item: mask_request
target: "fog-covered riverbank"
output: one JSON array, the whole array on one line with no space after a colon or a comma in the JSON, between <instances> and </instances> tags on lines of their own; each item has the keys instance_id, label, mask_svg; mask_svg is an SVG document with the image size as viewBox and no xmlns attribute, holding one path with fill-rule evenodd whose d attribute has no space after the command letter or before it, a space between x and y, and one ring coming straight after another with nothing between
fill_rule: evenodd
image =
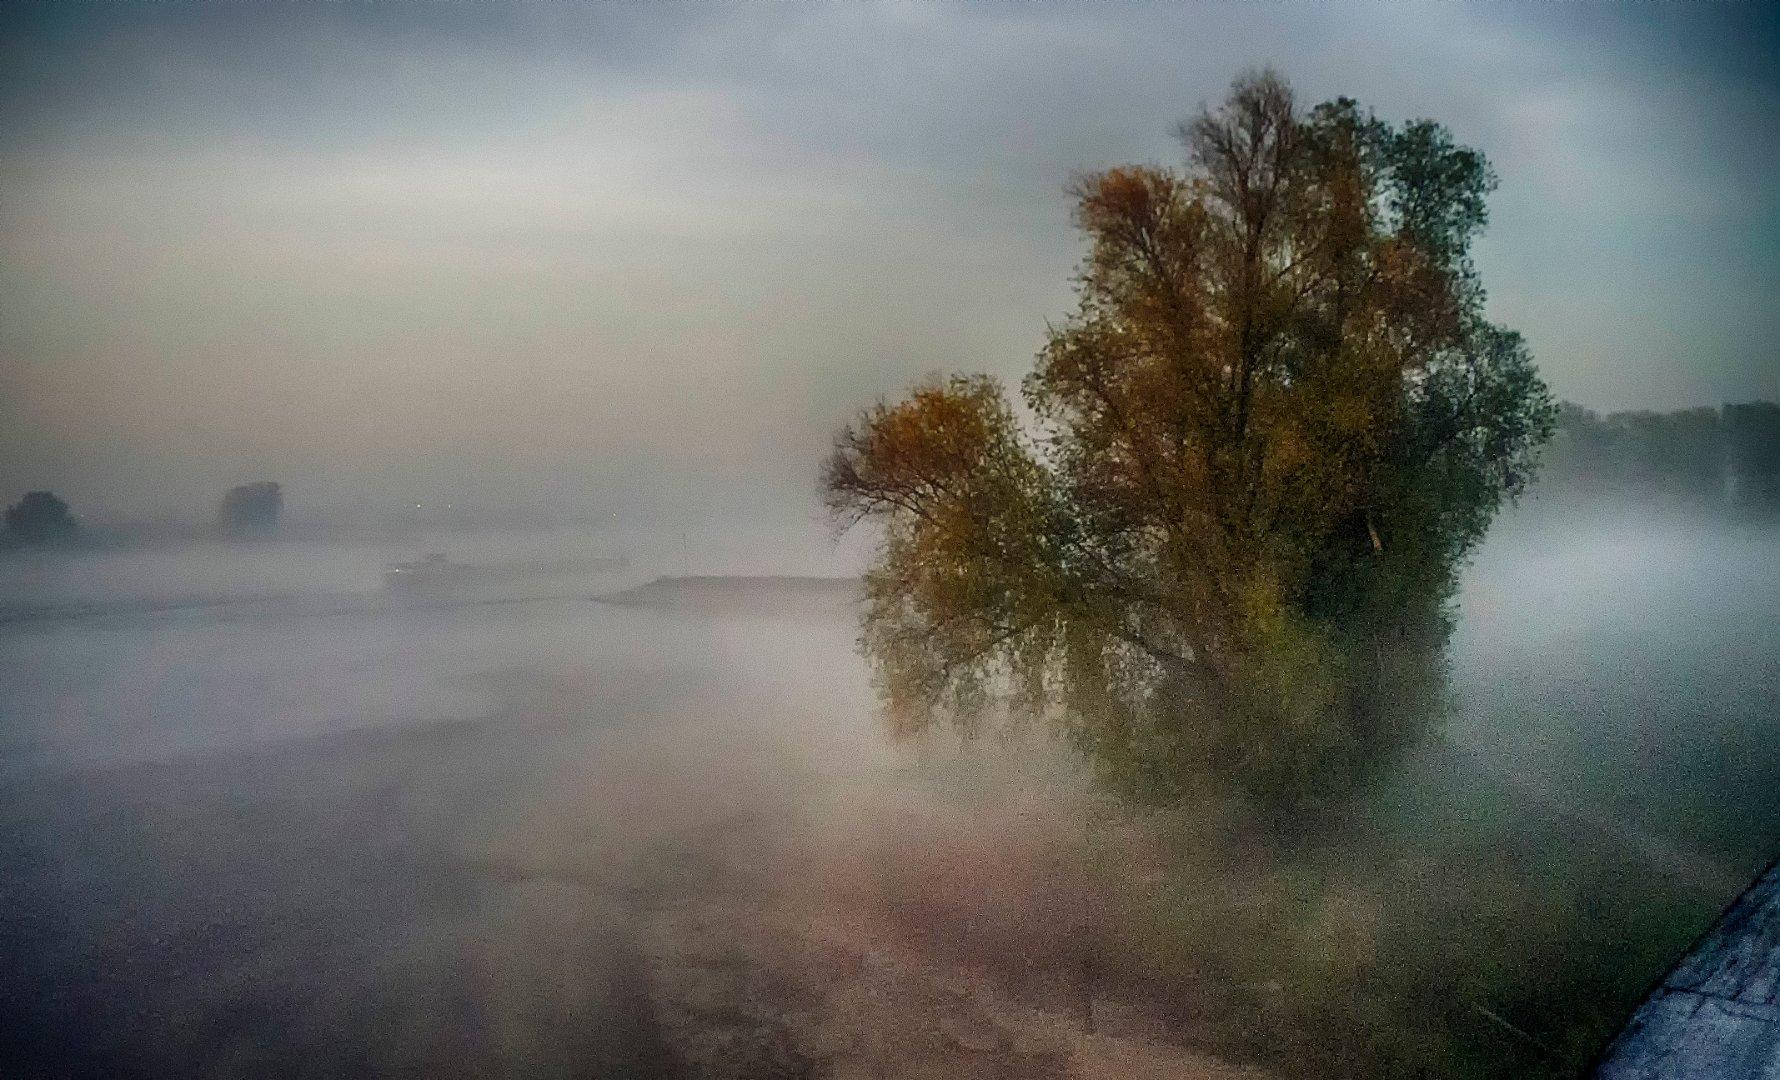
<instances>
[{"instance_id":1,"label":"fog-covered riverbank","mask_svg":"<svg viewBox=\"0 0 1780 1080\"><path fill-rule=\"evenodd\" d=\"M575 580L553 598L483 597L466 603L395 603L379 590L385 550L270 544L102 554L10 565L0 645L0 952L0 1056L9 1075L664 1075L700 1062L791 1074L825 1060L893 1066L888 1033L847 986L876 985L927 1035L903 1033L907 1069L967 1066L987 1075L1089 1075L1117 1060L1217 1070L1190 1018L1141 1023L1142 997L1114 971L1091 980L1089 1011L1040 977L1008 980L1001 926L1027 927L1026 952L1048 956L1042 912L1100 910L1055 801L1082 796L1066 768L958 764L955 749L889 746L841 611L673 611L592 603L597 582ZM1503 877L1546 883L1478 935L1563 906L1588 949L1615 948L1648 967L1700 923L1780 844L1780 766L1771 750L1780 541L1772 531L1603 525L1568 531L1504 529L1484 550L1471 574L1452 665L1456 710L1444 737L1383 799L1382 819L1421 853L1530 844L1530 861L1588 861L1569 878ZM1519 1053L1486 1020L1436 1017L1490 1052ZM1340 893L1361 922L1388 936L1395 903ZM1049 1021L1014 1020L1022 1000ZM1419 885L1435 909L1446 885Z\"/></svg>"}]
</instances>

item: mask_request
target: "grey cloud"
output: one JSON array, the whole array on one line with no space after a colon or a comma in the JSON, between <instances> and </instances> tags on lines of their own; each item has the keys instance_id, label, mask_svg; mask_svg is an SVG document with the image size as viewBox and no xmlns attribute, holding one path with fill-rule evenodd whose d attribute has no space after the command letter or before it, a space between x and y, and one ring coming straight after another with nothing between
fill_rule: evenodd
<instances>
[{"instance_id":1,"label":"grey cloud","mask_svg":"<svg viewBox=\"0 0 1780 1080\"><path fill-rule=\"evenodd\" d=\"M189 478L193 501L239 464L394 489L428 477L539 477L585 501L634 497L634 489L741 486L799 506L828 430L854 407L934 369L985 369L1016 377L1067 302L1076 249L1062 187L1072 171L1178 157L1170 127L1249 64L1274 63L1312 100L1349 93L1393 118L1432 115L1490 154L1504 180L1481 259L1497 316L1525 330L1559 392L1611 408L1780 395L1770 349L1776 244L1774 85L1746 61L1711 70L1733 45L1711 21L1644 24L1606 8L1556 19L1523 8L1092 5L527 5L137 9L13 18L0 43L0 487L49 485L120 503L146 487L130 469ZM1693 52L1652 45L1665 32L1695 43Z\"/></svg>"}]
</instances>

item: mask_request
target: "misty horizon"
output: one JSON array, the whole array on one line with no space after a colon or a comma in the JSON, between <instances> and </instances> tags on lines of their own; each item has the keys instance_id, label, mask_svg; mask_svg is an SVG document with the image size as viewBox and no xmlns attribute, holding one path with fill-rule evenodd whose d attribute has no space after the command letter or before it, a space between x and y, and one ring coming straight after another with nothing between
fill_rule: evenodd
<instances>
[{"instance_id":1,"label":"misty horizon","mask_svg":"<svg viewBox=\"0 0 1780 1080\"><path fill-rule=\"evenodd\" d=\"M810 548L823 532L809 508L814 465L850 408L940 370L1019 371L1065 306L1077 253L1064 188L1074 174L1129 160L1178 161L1172 126L1248 64L1290 70L1309 99L1351 93L1393 118L1437 116L1490 156L1502 181L1478 255L1495 317L1521 329L1558 396L1610 411L1780 398L1773 306L1779 221L1773 141L1745 137L1780 101L1762 46L1775 40L1772 17L1732 4L1704 12L1446 7L1399 19L1382 11L925 6L680 8L668 14L621 6L148 8L22 4L0 19L0 492L48 489L107 517L200 517L230 484L273 478L303 493L303 512L447 500L677 516L784 518L786 542Z\"/></svg>"}]
</instances>

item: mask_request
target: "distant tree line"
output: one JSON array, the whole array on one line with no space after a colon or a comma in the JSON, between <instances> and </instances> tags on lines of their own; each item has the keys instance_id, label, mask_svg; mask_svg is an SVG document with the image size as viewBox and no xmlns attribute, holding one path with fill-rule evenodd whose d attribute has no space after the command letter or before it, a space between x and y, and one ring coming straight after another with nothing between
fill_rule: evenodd
<instances>
[{"instance_id":1,"label":"distant tree line","mask_svg":"<svg viewBox=\"0 0 1780 1080\"><path fill-rule=\"evenodd\" d=\"M49 490L27 492L4 511L4 530L0 534L0 547L61 547L79 543L84 546L115 542L116 535L81 525L66 501ZM282 486L275 482L263 481L235 486L224 495L219 508L218 523L223 534L237 537L267 535L275 531L283 508Z\"/></svg>"},{"instance_id":2,"label":"distant tree line","mask_svg":"<svg viewBox=\"0 0 1780 1080\"><path fill-rule=\"evenodd\" d=\"M1595 499L1656 498L1668 503L1702 508L1780 511L1780 404L1758 401L1667 412L1633 411L1602 414L1568 401L1560 405L1555 434L1544 453L1538 493L1562 505Z\"/></svg>"}]
</instances>

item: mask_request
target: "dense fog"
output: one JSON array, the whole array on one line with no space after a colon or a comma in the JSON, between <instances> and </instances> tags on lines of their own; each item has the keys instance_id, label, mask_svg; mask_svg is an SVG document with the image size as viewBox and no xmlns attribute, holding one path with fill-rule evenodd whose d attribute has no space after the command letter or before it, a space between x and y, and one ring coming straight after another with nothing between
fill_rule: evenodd
<instances>
[{"instance_id":1,"label":"dense fog","mask_svg":"<svg viewBox=\"0 0 1780 1080\"><path fill-rule=\"evenodd\" d=\"M273 541L10 557L0 625L0 891L0 1057L9 1075L673 1075L702 1061L719 1075L812 1075L821 1067L1042 1076L1064 1069L1266 1067L1230 1015L1296 1024L1307 1046L1349 1038L1272 1005L1316 948L1494 958L1452 976L1474 984L1424 992L1425 1016L1376 1015L1367 1024L1439 1030L1505 1075L1541 1066L1572 1034L1594 1039L1764 862L1780 837L1780 769L1770 745L1780 537L1771 527L1609 512L1584 521L1527 512L1502 523L1470 570L1452 662L1453 712L1376 797L1371 823L1304 864L1315 884L1192 866L1192 822L1127 815L1099 802L1067 754L1028 731L891 743L881 726L843 588L786 606L770 581L712 601L604 603L659 567L604 564L598 540L564 534L429 538L455 558L532 569L448 595L406 595L378 577L396 547ZM1228 926L1188 941L1173 971L1126 943L1165 889L1185 887L1205 913L1231 901L1271 927L1243 943L1259 970L1231 973ZM1342 987L1342 962L1316 952L1316 981ZM1415 907L1384 885L1397 873L1417 881ZM1328 1015L1365 1011L1366 999L1340 997Z\"/></svg>"}]
</instances>

